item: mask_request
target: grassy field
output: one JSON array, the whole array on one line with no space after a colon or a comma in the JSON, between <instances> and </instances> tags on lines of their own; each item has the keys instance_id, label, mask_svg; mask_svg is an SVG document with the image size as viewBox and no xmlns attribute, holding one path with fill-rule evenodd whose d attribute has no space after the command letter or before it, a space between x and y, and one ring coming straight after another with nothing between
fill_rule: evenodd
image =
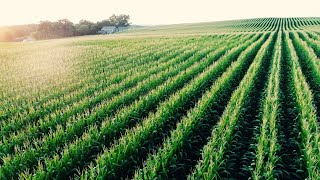
<instances>
[{"instance_id":1,"label":"grassy field","mask_svg":"<svg viewBox=\"0 0 320 180\"><path fill-rule=\"evenodd\" d=\"M320 18L260 18L219 22L148 27L133 29L119 34L82 37L21 43L0 43L0 179L218 179L320 179Z\"/></svg>"}]
</instances>

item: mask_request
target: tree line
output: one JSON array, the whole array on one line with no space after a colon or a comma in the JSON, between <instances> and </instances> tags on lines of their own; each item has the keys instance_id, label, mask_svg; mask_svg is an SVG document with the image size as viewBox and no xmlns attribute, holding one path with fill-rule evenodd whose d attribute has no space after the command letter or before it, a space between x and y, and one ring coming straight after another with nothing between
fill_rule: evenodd
<instances>
[{"instance_id":1,"label":"tree line","mask_svg":"<svg viewBox=\"0 0 320 180\"><path fill-rule=\"evenodd\" d=\"M32 34L31 33L38 31L37 30L38 25L36 24L31 24L27 25L21 25L6 27L0 27L0 41L19 41L26 37L28 37Z\"/></svg>"},{"instance_id":2,"label":"tree line","mask_svg":"<svg viewBox=\"0 0 320 180\"><path fill-rule=\"evenodd\" d=\"M110 26L125 27L130 25L130 16L122 14L120 15L113 15L107 19L100 21L95 23L87 20L82 20L78 22L80 23L75 24L67 19L62 19L54 22L50 21L42 21L37 25L32 25L32 28L28 27L31 25L24 25L12 27L8 27L2 32L0 28L0 41L14 41L22 37L26 37L28 36L38 40L48 39L77 36L87 35L91 35L95 34L105 26Z\"/></svg>"}]
</instances>

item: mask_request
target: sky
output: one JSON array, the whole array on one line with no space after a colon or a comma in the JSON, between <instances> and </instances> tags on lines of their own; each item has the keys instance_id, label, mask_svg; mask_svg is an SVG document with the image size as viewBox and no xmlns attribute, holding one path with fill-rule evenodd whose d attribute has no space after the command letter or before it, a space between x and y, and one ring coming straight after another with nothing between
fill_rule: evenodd
<instances>
[{"instance_id":1,"label":"sky","mask_svg":"<svg viewBox=\"0 0 320 180\"><path fill-rule=\"evenodd\" d=\"M203 22L225 20L265 17L320 17L320 0L112 0L28 0L0 0L0 26L9 25L27 24L32 23L38 23L43 20L57 21L55 20L66 18L75 23L82 19L90 20L94 22L108 18L113 14L126 14L130 15L132 24L147 25L174 24L182 23Z\"/></svg>"}]
</instances>

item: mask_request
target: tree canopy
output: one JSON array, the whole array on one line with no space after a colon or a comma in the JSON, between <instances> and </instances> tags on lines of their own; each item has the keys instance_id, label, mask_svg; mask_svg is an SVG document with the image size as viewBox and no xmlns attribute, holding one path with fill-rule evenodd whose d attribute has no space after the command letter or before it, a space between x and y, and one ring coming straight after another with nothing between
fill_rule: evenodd
<instances>
[{"instance_id":1,"label":"tree canopy","mask_svg":"<svg viewBox=\"0 0 320 180\"><path fill-rule=\"evenodd\" d=\"M49 21L42 21L36 26L31 26L34 28L29 29L29 25L16 26L20 28L13 27L0 30L0 41L13 41L19 38L24 37L31 36L36 39L48 39L66 37L87 35L91 35L95 34L105 26L115 26L119 27L124 26L130 26L130 16L122 14L118 15L113 14L112 16L107 19L100 21L95 23L87 20L80 20L79 23L75 24L67 19L62 19L55 22ZM28 27L28 31L26 30Z\"/></svg>"}]
</instances>

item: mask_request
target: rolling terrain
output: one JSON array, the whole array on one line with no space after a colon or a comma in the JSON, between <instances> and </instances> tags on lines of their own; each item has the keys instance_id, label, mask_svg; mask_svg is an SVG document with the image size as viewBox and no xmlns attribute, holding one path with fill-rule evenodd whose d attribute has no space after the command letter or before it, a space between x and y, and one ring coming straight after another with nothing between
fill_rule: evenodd
<instances>
[{"instance_id":1,"label":"rolling terrain","mask_svg":"<svg viewBox=\"0 0 320 180\"><path fill-rule=\"evenodd\" d=\"M107 36L92 36L21 43L0 43L0 179L266 179L319 179L320 173L320 18L258 18L207 23L186 24L137 28L129 31Z\"/></svg>"}]
</instances>

